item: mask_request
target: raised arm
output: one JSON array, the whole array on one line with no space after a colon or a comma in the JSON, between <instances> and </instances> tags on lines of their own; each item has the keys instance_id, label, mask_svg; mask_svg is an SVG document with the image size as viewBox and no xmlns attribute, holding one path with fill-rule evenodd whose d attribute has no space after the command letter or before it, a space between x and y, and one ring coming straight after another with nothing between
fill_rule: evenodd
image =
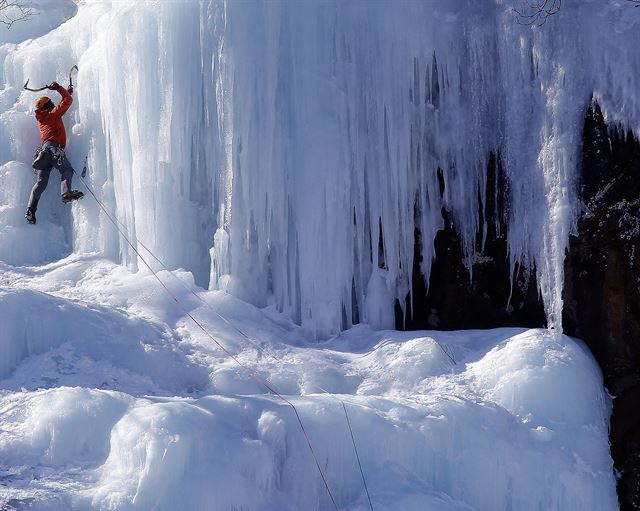
<instances>
[{"instance_id":1,"label":"raised arm","mask_svg":"<svg viewBox=\"0 0 640 511\"><path fill-rule=\"evenodd\" d=\"M49 114L49 116L60 117L65 114L70 107L73 102L73 99L70 93L64 87L60 85L56 82L53 82L49 87L49 88L58 92L62 96L62 100L60 102Z\"/></svg>"}]
</instances>

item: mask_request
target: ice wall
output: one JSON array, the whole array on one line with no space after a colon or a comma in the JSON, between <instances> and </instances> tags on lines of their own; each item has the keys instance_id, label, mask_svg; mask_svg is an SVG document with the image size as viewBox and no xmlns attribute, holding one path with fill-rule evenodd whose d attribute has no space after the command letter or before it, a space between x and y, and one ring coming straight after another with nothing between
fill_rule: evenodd
<instances>
[{"instance_id":1,"label":"ice wall","mask_svg":"<svg viewBox=\"0 0 640 511\"><path fill-rule=\"evenodd\" d=\"M451 210L467 255L472 255L476 233L484 231L478 212L486 200L485 170L489 151L499 152L507 175L510 262L536 267L550 327L561 329L563 262L568 236L579 212L577 169L583 113L592 93L606 96L611 112L622 112L635 129L639 128L636 97L638 54L633 48L633 24L613 26L614 16L636 17L611 3L567 2L561 13L542 28L521 26L511 11L511 2L455 2L321 3L297 2L248 10L236 3L228 4L225 56L232 63L225 72L233 99L231 162L234 179L231 209L230 247L214 245L213 285L220 280L219 266L231 269L233 291L259 304L272 295L278 307L319 335L350 325L351 321L364 320L376 326L391 326L393 301L410 291L415 226L423 232L423 273L428 280L435 234L441 226L441 207ZM613 72L602 65L620 46L630 59ZM444 194L440 192L436 169L443 170Z\"/></svg>"},{"instance_id":2,"label":"ice wall","mask_svg":"<svg viewBox=\"0 0 640 511\"><path fill-rule=\"evenodd\" d=\"M259 306L274 304L311 333L321 337L364 320L376 327L392 326L394 300L410 292L415 227L422 231L423 273L428 280L435 234L442 224L441 207L450 209L468 255L472 255L484 200L486 163L490 151L499 152L507 175L510 261L536 268L550 326L561 330L563 262L568 236L578 215L578 160L583 112L593 93L602 101L608 116L640 130L639 84L640 56L636 43L639 12L615 1L566 1L561 12L540 28L519 25L512 12L513 2L460 0L413 2L321 1L238 2L217 0L140 2L86 1L73 18L40 39L2 46L3 107L1 160L27 161L37 140L31 118L34 94L17 92L27 76L36 82L63 76L68 64L79 63L77 100L67 126L75 124L68 153L76 165L89 153L89 180L102 200L127 228L171 266L190 269L199 283L226 290ZM85 200L68 219L65 210L58 211L61 239L45 248L42 258L56 258L67 250L99 251L136 268L138 260L93 203ZM3 227L0 252L8 260L22 259L18 236L10 247ZM26 198L14 196L2 201L15 220ZM32 179L25 173L16 189Z\"/></svg>"}]
</instances>

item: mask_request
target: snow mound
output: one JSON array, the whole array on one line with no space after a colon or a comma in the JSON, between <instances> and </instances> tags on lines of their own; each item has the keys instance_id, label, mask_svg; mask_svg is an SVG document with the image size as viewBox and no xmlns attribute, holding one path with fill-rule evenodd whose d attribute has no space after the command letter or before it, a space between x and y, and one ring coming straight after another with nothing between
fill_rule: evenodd
<instances>
[{"instance_id":1,"label":"snow mound","mask_svg":"<svg viewBox=\"0 0 640 511\"><path fill-rule=\"evenodd\" d=\"M0 396L0 500L14 507L41 510L222 510L286 511L333 508L292 409L252 380L166 297L151 275L134 274L105 260L78 255L40 267L1 265L0 294L2 373ZM202 291L185 272L161 272L161 279L218 340L295 404L340 510L365 511L368 504L342 405L346 407L375 509L415 511L508 510L616 510L617 502L607 434L610 404L597 366L583 345L567 337L556 338L543 330L508 329L458 332L376 332L359 325L322 344L305 340L301 329L270 309L262 311L218 291ZM233 325L243 325L244 339Z\"/></svg>"}]
</instances>

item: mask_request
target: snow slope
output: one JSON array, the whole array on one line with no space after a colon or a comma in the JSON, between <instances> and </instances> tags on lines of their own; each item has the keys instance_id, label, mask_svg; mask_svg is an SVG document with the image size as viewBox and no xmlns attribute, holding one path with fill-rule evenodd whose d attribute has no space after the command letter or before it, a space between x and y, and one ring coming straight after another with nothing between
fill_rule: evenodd
<instances>
[{"instance_id":1,"label":"snow slope","mask_svg":"<svg viewBox=\"0 0 640 511\"><path fill-rule=\"evenodd\" d=\"M292 410L250 378L179 310L150 274L135 274L102 258L74 255L46 266L0 266L0 350L0 500L14 509L81 510L274 510L333 509ZM545 330L511 330L403 333L356 327L324 343L308 343L301 329L271 309L259 310L222 292L194 289L191 274L160 272L161 279L195 317L231 351L296 405L340 510L369 510L341 402L347 407L375 510L615 510L617 503L607 436L610 402L596 364L583 345L566 337L556 338ZM238 325L250 340L244 338L233 326Z\"/></svg>"}]
</instances>

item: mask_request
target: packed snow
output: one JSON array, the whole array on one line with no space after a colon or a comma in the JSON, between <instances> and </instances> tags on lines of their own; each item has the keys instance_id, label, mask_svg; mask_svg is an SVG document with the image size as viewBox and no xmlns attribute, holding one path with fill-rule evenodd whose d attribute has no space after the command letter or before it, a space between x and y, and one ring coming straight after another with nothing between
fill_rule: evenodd
<instances>
[{"instance_id":1,"label":"packed snow","mask_svg":"<svg viewBox=\"0 0 640 511\"><path fill-rule=\"evenodd\" d=\"M16 509L58 510L81 509L112 510L238 509L272 511L333 508L291 408L252 379L181 311L149 272L136 273L97 256L73 255L45 266L0 266L0 349L0 501ZM582 343L541 330L504 329L489 331L435 332L374 331L361 325L322 343L306 341L302 330L271 308L259 310L222 292L195 288L191 273L161 271L159 277L199 322L244 363L296 405L340 510L363 511L369 507L341 403L346 406L375 510L617 510L615 483L607 440L610 404L598 367Z\"/></svg>"},{"instance_id":2,"label":"packed snow","mask_svg":"<svg viewBox=\"0 0 640 511\"><path fill-rule=\"evenodd\" d=\"M543 28L518 25L511 10L516 0L386 1L34 0L41 14L0 34L0 509L159 510L189 509L283 511L334 508L292 409L239 367L232 355L296 406L340 511L370 510L342 405L347 409L374 509L380 510L616 510L617 502L607 434L611 402L596 364L582 343L561 335L563 255L578 214L578 160L583 113L594 94L609 118L640 133L640 52L637 42L640 13L617 0L569 0ZM503 329L490 331L392 332L394 301L411 292L414 228L422 232L423 273L428 280L441 207L450 209L471 262L486 193L486 164L491 152L500 153L510 195L507 221L510 259L536 269L551 331ZM79 65L74 105L65 117L69 139L67 155L78 171L88 156L87 182L108 213L89 195L71 207L59 203L54 176L39 206L37 226L27 226L23 216L33 176L29 163L39 140L32 108L39 95L21 89L26 80L39 87L56 79L65 85L70 66ZM168 290L159 285L140 257L149 258L143 243L171 269L151 263ZM226 353L187 316L187 312L225 347ZM436 171L441 168L445 186L442 197ZM134 247L111 224L113 216Z\"/></svg>"}]
</instances>

